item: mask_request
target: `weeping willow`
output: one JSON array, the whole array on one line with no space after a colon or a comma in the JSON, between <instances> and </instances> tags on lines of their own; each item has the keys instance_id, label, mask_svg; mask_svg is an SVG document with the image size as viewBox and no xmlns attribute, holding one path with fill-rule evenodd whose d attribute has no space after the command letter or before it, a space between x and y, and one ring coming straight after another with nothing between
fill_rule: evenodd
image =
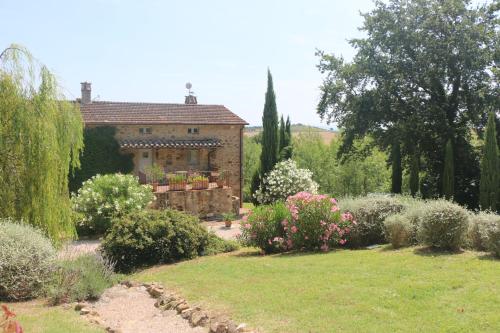
<instances>
[{"instance_id":1,"label":"weeping willow","mask_svg":"<svg viewBox=\"0 0 500 333\"><path fill-rule=\"evenodd\" d=\"M1 53L0 58L0 217L10 217L27 222L44 230L56 243L75 235L75 229L71 217L71 208L68 189L68 173L79 166L79 154L83 147L83 123L77 104L66 101L59 88L55 78L45 66L39 64L26 49L16 45L12 45Z\"/></svg>"}]
</instances>

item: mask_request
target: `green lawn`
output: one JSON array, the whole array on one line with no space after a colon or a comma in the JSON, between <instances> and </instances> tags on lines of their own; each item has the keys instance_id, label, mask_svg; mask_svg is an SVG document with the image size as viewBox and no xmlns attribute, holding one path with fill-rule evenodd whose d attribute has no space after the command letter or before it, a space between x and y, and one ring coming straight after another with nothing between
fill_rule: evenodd
<instances>
[{"instance_id":1,"label":"green lawn","mask_svg":"<svg viewBox=\"0 0 500 333\"><path fill-rule=\"evenodd\" d=\"M93 325L92 325L82 318L77 312L70 309L66 310L59 306L55 307L48 306L41 301L30 301L32 302L9 303L7 305L13 312L17 314L16 320L18 320L26 333L100 333L105 331Z\"/></svg>"},{"instance_id":2,"label":"green lawn","mask_svg":"<svg viewBox=\"0 0 500 333\"><path fill-rule=\"evenodd\" d=\"M387 247L371 250L340 250L324 254L292 254L265 256L258 256L246 250L236 253L202 258L173 265L152 268L136 274L134 278L144 281L161 281L169 288L177 289L192 302L199 302L214 310L227 312L236 320L247 323L266 332L483 332L500 332L500 261L481 253L467 252L459 254L431 254L416 248L393 250Z\"/></svg>"}]
</instances>

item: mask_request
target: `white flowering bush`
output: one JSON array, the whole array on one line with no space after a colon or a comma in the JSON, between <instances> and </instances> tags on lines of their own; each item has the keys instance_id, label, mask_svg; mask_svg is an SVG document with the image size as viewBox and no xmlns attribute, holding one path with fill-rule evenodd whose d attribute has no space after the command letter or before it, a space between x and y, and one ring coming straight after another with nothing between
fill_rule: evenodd
<instances>
[{"instance_id":1,"label":"white flowering bush","mask_svg":"<svg viewBox=\"0 0 500 333\"><path fill-rule=\"evenodd\" d=\"M317 194L318 190L318 184L312 180L312 172L307 169L302 169L298 168L295 162L289 159L278 163L275 165L274 169L265 176L262 184L254 195L258 202L262 204L272 203L278 201L285 201L288 197L300 192L307 192L313 194Z\"/></svg>"},{"instance_id":2,"label":"white flowering bush","mask_svg":"<svg viewBox=\"0 0 500 333\"><path fill-rule=\"evenodd\" d=\"M155 199L151 186L147 185L140 185L137 177L131 175L117 174L109 174L107 175L97 175L84 182L77 194L73 196L72 201L75 214L76 226L79 234L102 234L108 230L111 225L111 221L112 217L119 216L131 212L143 209Z\"/></svg>"}]
</instances>

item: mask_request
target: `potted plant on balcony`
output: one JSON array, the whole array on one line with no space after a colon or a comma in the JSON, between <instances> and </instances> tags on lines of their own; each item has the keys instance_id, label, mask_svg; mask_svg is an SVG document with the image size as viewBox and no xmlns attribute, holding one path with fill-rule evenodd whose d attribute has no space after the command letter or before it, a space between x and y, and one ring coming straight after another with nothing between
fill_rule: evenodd
<instances>
[{"instance_id":1,"label":"potted plant on balcony","mask_svg":"<svg viewBox=\"0 0 500 333\"><path fill-rule=\"evenodd\" d=\"M189 178L189 183L190 181L193 190L197 190L206 189L209 187L209 178L201 175L194 175Z\"/></svg>"},{"instance_id":2,"label":"potted plant on balcony","mask_svg":"<svg viewBox=\"0 0 500 333\"><path fill-rule=\"evenodd\" d=\"M222 170L219 174L218 178L217 179L217 185L219 188L223 188L225 185L227 186L229 174L229 172L227 171Z\"/></svg>"},{"instance_id":3,"label":"potted plant on balcony","mask_svg":"<svg viewBox=\"0 0 500 333\"><path fill-rule=\"evenodd\" d=\"M168 180L168 183L170 192L171 191L179 191L186 190L186 183L187 185L186 176L183 174L171 174L167 176Z\"/></svg>"},{"instance_id":4,"label":"potted plant on balcony","mask_svg":"<svg viewBox=\"0 0 500 333\"><path fill-rule=\"evenodd\" d=\"M224 221L226 229L227 228L231 228L232 224L232 221L236 219L236 215L233 213L225 213L221 215Z\"/></svg>"},{"instance_id":5,"label":"potted plant on balcony","mask_svg":"<svg viewBox=\"0 0 500 333\"><path fill-rule=\"evenodd\" d=\"M164 175L164 172L162 168L158 164L154 164L145 168L145 172L147 177L148 182L150 182L153 188L153 192L157 192L159 182L163 179Z\"/></svg>"}]
</instances>

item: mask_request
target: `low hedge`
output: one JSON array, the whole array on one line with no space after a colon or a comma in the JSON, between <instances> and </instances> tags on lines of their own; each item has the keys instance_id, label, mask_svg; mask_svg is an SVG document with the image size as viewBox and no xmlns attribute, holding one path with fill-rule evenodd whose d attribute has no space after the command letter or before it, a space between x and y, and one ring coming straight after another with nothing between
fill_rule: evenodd
<instances>
[{"instance_id":1,"label":"low hedge","mask_svg":"<svg viewBox=\"0 0 500 333\"><path fill-rule=\"evenodd\" d=\"M165 209L167 210L146 210L132 213L113 219L112 226L103 240L102 248L107 257L114 262L117 270L127 272L142 266L173 262L185 259L191 259L203 254L214 254L220 252L225 252L235 249L236 245L210 236L206 228L201 225L198 218L175 210Z\"/></svg>"}]
</instances>

